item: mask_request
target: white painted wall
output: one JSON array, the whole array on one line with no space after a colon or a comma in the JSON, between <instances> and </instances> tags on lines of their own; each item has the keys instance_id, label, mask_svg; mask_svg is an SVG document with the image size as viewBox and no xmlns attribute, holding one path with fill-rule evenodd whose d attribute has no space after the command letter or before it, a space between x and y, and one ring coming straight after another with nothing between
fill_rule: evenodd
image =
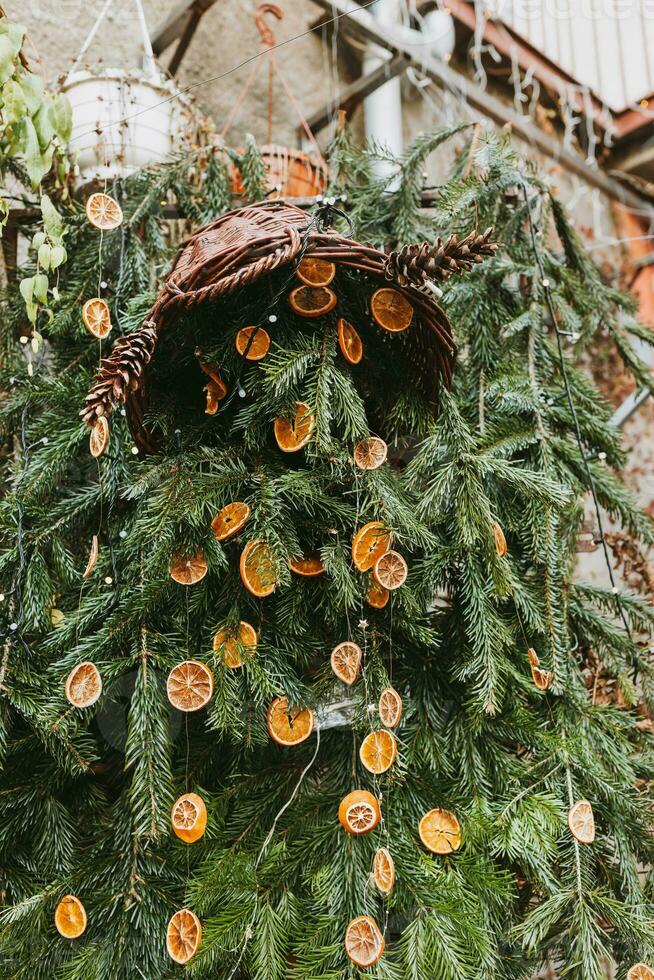
<instances>
[{"instance_id":1,"label":"white painted wall","mask_svg":"<svg viewBox=\"0 0 654 980\"><path fill-rule=\"evenodd\" d=\"M594 91L611 109L619 111L638 102L654 93L654 0L473 0L479 17L486 15L498 17L581 83Z\"/></svg>"}]
</instances>

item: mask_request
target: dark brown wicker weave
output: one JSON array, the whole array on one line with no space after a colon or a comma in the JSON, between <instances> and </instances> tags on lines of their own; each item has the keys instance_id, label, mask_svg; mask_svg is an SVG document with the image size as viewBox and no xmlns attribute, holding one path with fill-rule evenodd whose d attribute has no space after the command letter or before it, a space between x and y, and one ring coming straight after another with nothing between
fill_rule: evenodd
<instances>
[{"instance_id":1,"label":"dark brown wicker weave","mask_svg":"<svg viewBox=\"0 0 654 980\"><path fill-rule=\"evenodd\" d=\"M373 280L388 284L387 256L383 252L345 237L330 229L322 229L301 209L283 201L273 201L246 207L226 214L197 232L181 248L167 281L141 327L133 333L118 340L109 356L102 360L97 378L87 397L82 416L90 426L98 416L110 414L118 404L124 404L131 431L138 447L145 452L156 451L157 445L144 423L148 394L148 366L153 356L161 332L171 328L181 314L201 303L215 303L222 297L243 289L274 270L293 262L300 254L327 259L341 265L362 271ZM450 386L455 349L448 320L443 310L432 298L413 286L401 286L395 281L394 287L405 293L413 305L416 315L407 337L416 368L436 395L439 379Z\"/></svg>"}]
</instances>

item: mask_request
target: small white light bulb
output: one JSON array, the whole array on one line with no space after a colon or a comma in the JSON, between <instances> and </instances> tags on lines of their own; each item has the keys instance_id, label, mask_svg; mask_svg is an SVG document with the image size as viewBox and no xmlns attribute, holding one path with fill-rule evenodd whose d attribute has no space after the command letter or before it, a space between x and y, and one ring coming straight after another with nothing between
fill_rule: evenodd
<instances>
[{"instance_id":1,"label":"small white light bulb","mask_svg":"<svg viewBox=\"0 0 654 980\"><path fill-rule=\"evenodd\" d=\"M104 579L104 581L106 585L110 585L113 584L113 578L110 576L106 576Z\"/></svg>"},{"instance_id":2,"label":"small white light bulb","mask_svg":"<svg viewBox=\"0 0 654 980\"><path fill-rule=\"evenodd\" d=\"M138 455L139 450L137 446L132 446L130 451L132 455Z\"/></svg>"}]
</instances>

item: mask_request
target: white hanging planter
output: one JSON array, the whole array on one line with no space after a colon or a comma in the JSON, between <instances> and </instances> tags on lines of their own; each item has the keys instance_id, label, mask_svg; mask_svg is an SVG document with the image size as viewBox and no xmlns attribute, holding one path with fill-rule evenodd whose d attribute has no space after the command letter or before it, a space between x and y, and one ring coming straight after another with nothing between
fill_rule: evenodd
<instances>
[{"instance_id":1,"label":"white hanging planter","mask_svg":"<svg viewBox=\"0 0 654 980\"><path fill-rule=\"evenodd\" d=\"M79 168L78 184L82 186L93 182L125 177L140 168L163 161L172 151L182 148L191 115L188 105L180 99L178 90L172 81L117 69L100 69L96 73L86 70L73 71L66 79L62 89L72 103L73 127L69 148Z\"/></svg>"}]
</instances>

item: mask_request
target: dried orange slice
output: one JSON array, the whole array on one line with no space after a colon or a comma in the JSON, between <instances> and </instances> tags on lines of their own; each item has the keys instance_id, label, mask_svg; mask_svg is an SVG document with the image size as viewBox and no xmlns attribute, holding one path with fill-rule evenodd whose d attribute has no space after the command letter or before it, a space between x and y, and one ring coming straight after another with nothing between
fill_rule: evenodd
<instances>
[{"instance_id":1,"label":"dried orange slice","mask_svg":"<svg viewBox=\"0 0 654 980\"><path fill-rule=\"evenodd\" d=\"M89 334L98 339L105 339L109 334L112 328L110 310L108 305L102 298L90 298L84 305L82 309L82 319L85 327Z\"/></svg>"},{"instance_id":2,"label":"dried orange slice","mask_svg":"<svg viewBox=\"0 0 654 980\"><path fill-rule=\"evenodd\" d=\"M199 348L195 351L199 366L203 373L209 377L215 386L214 392L216 397L220 399L224 398L228 392L228 386L221 377L217 365L204 361L200 359L200 351Z\"/></svg>"},{"instance_id":3,"label":"dried orange slice","mask_svg":"<svg viewBox=\"0 0 654 980\"><path fill-rule=\"evenodd\" d=\"M174 555L171 561L169 570L171 578L178 583L187 586L195 584L204 578L208 569L206 558L202 549L198 549L194 555L184 555L180 554Z\"/></svg>"},{"instance_id":4,"label":"dried orange slice","mask_svg":"<svg viewBox=\"0 0 654 980\"><path fill-rule=\"evenodd\" d=\"M568 824L571 832L576 839L581 843L587 845L592 844L595 838L595 826L593 810L591 803L587 800L580 800L571 807L568 813Z\"/></svg>"},{"instance_id":5,"label":"dried orange slice","mask_svg":"<svg viewBox=\"0 0 654 980\"><path fill-rule=\"evenodd\" d=\"M654 970L647 965L641 962L636 964L629 969L626 976L626 980L654 980Z\"/></svg>"},{"instance_id":6,"label":"dried orange slice","mask_svg":"<svg viewBox=\"0 0 654 980\"><path fill-rule=\"evenodd\" d=\"M536 688L543 691L548 690L552 682L553 676L551 672L542 670L542 669L532 664L531 671L532 679Z\"/></svg>"},{"instance_id":7,"label":"dried orange slice","mask_svg":"<svg viewBox=\"0 0 654 980\"><path fill-rule=\"evenodd\" d=\"M166 688L169 701L177 709L184 712L194 712L200 710L208 704L213 694L213 673L207 666L196 660L186 660L173 667L168 675Z\"/></svg>"},{"instance_id":8,"label":"dried orange slice","mask_svg":"<svg viewBox=\"0 0 654 980\"><path fill-rule=\"evenodd\" d=\"M376 886L382 894L388 895L392 891L395 881L395 868L393 859L388 849L384 847L380 847L377 851L374 858L373 869L373 874Z\"/></svg>"},{"instance_id":9,"label":"dried orange slice","mask_svg":"<svg viewBox=\"0 0 654 980\"><path fill-rule=\"evenodd\" d=\"M195 914L190 909L181 909L174 913L168 924L166 936L166 946L168 954L175 963L182 965L187 964L197 951L201 943L202 931L201 923Z\"/></svg>"},{"instance_id":10,"label":"dried orange slice","mask_svg":"<svg viewBox=\"0 0 654 980\"><path fill-rule=\"evenodd\" d=\"M117 201L109 195L102 193L93 193L88 199L86 205L86 214L89 221L93 226L103 231L107 231L112 230L120 226L123 220L123 213L121 208Z\"/></svg>"},{"instance_id":11,"label":"dried orange slice","mask_svg":"<svg viewBox=\"0 0 654 980\"><path fill-rule=\"evenodd\" d=\"M291 291L289 298L289 302L294 312L300 316L307 318L313 318L325 315L333 310L337 303L337 296L332 290L326 287L313 287L306 285L302 285Z\"/></svg>"},{"instance_id":12,"label":"dried orange slice","mask_svg":"<svg viewBox=\"0 0 654 980\"><path fill-rule=\"evenodd\" d=\"M371 773L378 774L386 772L392 765L396 758L397 752L397 743L394 735L385 729L367 734L360 747L359 754L363 766Z\"/></svg>"},{"instance_id":13,"label":"dried orange slice","mask_svg":"<svg viewBox=\"0 0 654 980\"><path fill-rule=\"evenodd\" d=\"M105 451L109 443L110 432L109 423L105 416L99 416L94 423L91 430L89 445L91 455L96 458L100 457Z\"/></svg>"},{"instance_id":14,"label":"dried orange slice","mask_svg":"<svg viewBox=\"0 0 654 980\"><path fill-rule=\"evenodd\" d=\"M218 541L225 541L237 534L243 527L251 515L251 509L246 503L240 502L232 502L224 507L216 514L211 523L211 527L215 536Z\"/></svg>"},{"instance_id":15,"label":"dried orange slice","mask_svg":"<svg viewBox=\"0 0 654 980\"><path fill-rule=\"evenodd\" d=\"M271 342L270 337L266 330L261 327L253 326L248 326L239 330L235 339L235 344L237 352L248 360L253 361L258 361L264 358L269 351Z\"/></svg>"},{"instance_id":16,"label":"dried orange slice","mask_svg":"<svg viewBox=\"0 0 654 980\"><path fill-rule=\"evenodd\" d=\"M315 417L306 404L301 402L296 402L296 411L294 420L279 418L274 421L274 436L281 451L289 453L299 451L308 443L312 436L315 424Z\"/></svg>"},{"instance_id":17,"label":"dried orange slice","mask_svg":"<svg viewBox=\"0 0 654 980\"><path fill-rule=\"evenodd\" d=\"M306 557L294 558L289 558L289 568L296 574L303 577L314 577L322 575L325 570L324 566L318 555L314 554Z\"/></svg>"},{"instance_id":18,"label":"dried orange slice","mask_svg":"<svg viewBox=\"0 0 654 980\"><path fill-rule=\"evenodd\" d=\"M331 667L335 675L344 683L349 686L353 684L359 676L362 657L362 649L355 643L348 640L337 645L333 650L331 654Z\"/></svg>"},{"instance_id":19,"label":"dried orange slice","mask_svg":"<svg viewBox=\"0 0 654 980\"><path fill-rule=\"evenodd\" d=\"M384 287L374 293L371 300L371 311L373 318L378 325L385 330L392 333L404 331L411 325L414 313L413 306L403 294L394 289Z\"/></svg>"},{"instance_id":20,"label":"dried orange slice","mask_svg":"<svg viewBox=\"0 0 654 980\"><path fill-rule=\"evenodd\" d=\"M372 607L378 609L383 609L387 604L390 597L390 593L385 587L381 585L372 577L366 599L367 603Z\"/></svg>"},{"instance_id":21,"label":"dried orange slice","mask_svg":"<svg viewBox=\"0 0 654 980\"><path fill-rule=\"evenodd\" d=\"M360 441L355 447L354 452L354 459L358 468L362 470L375 470L381 466L387 459L388 448L386 443L381 439L377 437L370 437Z\"/></svg>"},{"instance_id":22,"label":"dried orange slice","mask_svg":"<svg viewBox=\"0 0 654 980\"><path fill-rule=\"evenodd\" d=\"M419 826L419 835L424 846L433 853L444 855L457 851L461 844L461 828L457 817L450 811L443 809L437 808L430 811L422 817Z\"/></svg>"},{"instance_id":23,"label":"dried orange slice","mask_svg":"<svg viewBox=\"0 0 654 980\"><path fill-rule=\"evenodd\" d=\"M314 712L308 708L301 709L297 708L289 709L288 699L284 697L278 697L272 702L267 711L267 725L269 733L273 740L282 746L289 746L301 743L311 735L314 725Z\"/></svg>"},{"instance_id":24,"label":"dried orange slice","mask_svg":"<svg viewBox=\"0 0 654 980\"><path fill-rule=\"evenodd\" d=\"M271 550L268 544L261 539L253 539L244 547L240 560L240 573L243 583L248 591L256 597L260 598L268 596L275 590L277 583L277 576Z\"/></svg>"},{"instance_id":25,"label":"dried orange slice","mask_svg":"<svg viewBox=\"0 0 654 980\"><path fill-rule=\"evenodd\" d=\"M190 845L200 839L205 833L207 821L207 811L205 803L200 796L194 793L186 793L178 798L173 805L171 813L171 822L173 830L177 837Z\"/></svg>"},{"instance_id":26,"label":"dried orange slice","mask_svg":"<svg viewBox=\"0 0 654 980\"><path fill-rule=\"evenodd\" d=\"M402 718L403 704L402 699L398 692L392 687L387 687L380 695L378 707L381 722L388 728L396 728Z\"/></svg>"},{"instance_id":27,"label":"dried orange slice","mask_svg":"<svg viewBox=\"0 0 654 980\"><path fill-rule=\"evenodd\" d=\"M366 524L354 535L352 546L352 556L355 567L360 571L365 572L374 566L378 558L388 550L390 543L390 534L383 524L377 520Z\"/></svg>"},{"instance_id":28,"label":"dried orange slice","mask_svg":"<svg viewBox=\"0 0 654 980\"><path fill-rule=\"evenodd\" d=\"M347 928L345 936L345 948L348 956L353 963L359 967L364 968L370 967L377 963L383 954L385 945L383 936L374 920L366 914L351 920Z\"/></svg>"},{"instance_id":29,"label":"dried orange slice","mask_svg":"<svg viewBox=\"0 0 654 980\"><path fill-rule=\"evenodd\" d=\"M68 676L65 685L65 697L74 706L78 708L87 708L97 702L102 692L102 679L97 667L91 662L82 662L75 667Z\"/></svg>"},{"instance_id":30,"label":"dried orange slice","mask_svg":"<svg viewBox=\"0 0 654 980\"><path fill-rule=\"evenodd\" d=\"M224 398L223 391L227 394L227 386L224 384L218 384L214 381L209 381L204 387L204 391L206 398L204 409L204 415L215 415L220 407L220 399Z\"/></svg>"},{"instance_id":31,"label":"dried orange slice","mask_svg":"<svg viewBox=\"0 0 654 980\"><path fill-rule=\"evenodd\" d=\"M500 557L505 557L507 553L507 542L503 530L498 522L493 522L492 526L495 542L497 555Z\"/></svg>"},{"instance_id":32,"label":"dried orange slice","mask_svg":"<svg viewBox=\"0 0 654 980\"><path fill-rule=\"evenodd\" d=\"M83 903L74 895L65 895L57 905L54 918L56 929L62 937L69 939L75 939L82 935L86 929L87 923L87 915Z\"/></svg>"},{"instance_id":33,"label":"dried orange slice","mask_svg":"<svg viewBox=\"0 0 654 980\"><path fill-rule=\"evenodd\" d=\"M535 649L530 647L527 652L527 656L531 666L539 666L540 662L537 654Z\"/></svg>"},{"instance_id":34,"label":"dried orange slice","mask_svg":"<svg viewBox=\"0 0 654 980\"><path fill-rule=\"evenodd\" d=\"M339 318L337 331L340 350L348 363L355 365L361 362L363 355L363 345L360 336L355 328L348 321L343 318Z\"/></svg>"},{"instance_id":35,"label":"dried orange slice","mask_svg":"<svg viewBox=\"0 0 654 980\"><path fill-rule=\"evenodd\" d=\"M99 544L97 535L93 535L90 552L86 567L82 577L84 579L88 578L91 574L95 567L99 556Z\"/></svg>"},{"instance_id":36,"label":"dried orange slice","mask_svg":"<svg viewBox=\"0 0 654 980\"><path fill-rule=\"evenodd\" d=\"M356 835L367 833L375 828L381 820L381 813L378 800L373 794L365 790L358 790L350 793L344 797L339 806L338 817L340 824L350 833Z\"/></svg>"},{"instance_id":37,"label":"dried orange slice","mask_svg":"<svg viewBox=\"0 0 654 980\"><path fill-rule=\"evenodd\" d=\"M232 669L240 668L243 663L243 653L253 654L257 646L258 638L255 629L247 622L241 621L236 631L223 627L216 634L213 641L213 649L221 656L228 667Z\"/></svg>"},{"instance_id":38,"label":"dried orange slice","mask_svg":"<svg viewBox=\"0 0 654 980\"><path fill-rule=\"evenodd\" d=\"M336 272L336 267L334 263L329 261L310 257L305 257L299 263L296 269L296 274L303 283L309 286L315 287L328 286L334 279Z\"/></svg>"},{"instance_id":39,"label":"dried orange slice","mask_svg":"<svg viewBox=\"0 0 654 980\"><path fill-rule=\"evenodd\" d=\"M381 585L389 591L393 591L399 588L405 583L408 573L408 567L404 558L397 551L389 550L379 557L375 562L373 575L375 580Z\"/></svg>"}]
</instances>

